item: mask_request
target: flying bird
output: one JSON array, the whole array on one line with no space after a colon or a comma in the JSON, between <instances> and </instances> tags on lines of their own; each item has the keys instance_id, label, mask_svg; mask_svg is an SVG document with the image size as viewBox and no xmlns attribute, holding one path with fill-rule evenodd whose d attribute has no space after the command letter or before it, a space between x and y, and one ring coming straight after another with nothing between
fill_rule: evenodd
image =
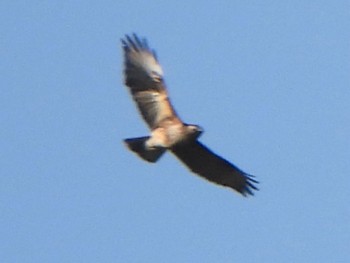
<instances>
[{"instance_id":1,"label":"flying bird","mask_svg":"<svg viewBox=\"0 0 350 263\"><path fill-rule=\"evenodd\" d=\"M150 129L150 136L125 139L124 141L129 149L135 153L144 160L148 162L155 163L167 150L173 154L194 173L214 183L231 188L243 195L253 195L253 191L259 189L254 185L258 182L252 178L253 176L246 173L228 161L213 152L198 140L203 131L201 127L197 125L189 124L184 123L175 111L170 101L164 79L162 68L158 61L155 51L149 47L146 39L142 39L134 34L131 36L127 35L121 40L124 53L124 70L125 84L128 88L135 102L142 117Z\"/></svg>"}]
</instances>

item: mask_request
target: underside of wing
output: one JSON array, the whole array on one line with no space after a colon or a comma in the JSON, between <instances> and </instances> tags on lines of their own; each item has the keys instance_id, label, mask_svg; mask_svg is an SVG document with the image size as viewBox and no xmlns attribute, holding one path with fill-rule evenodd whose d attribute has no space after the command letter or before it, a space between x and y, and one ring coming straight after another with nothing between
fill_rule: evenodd
<instances>
[{"instance_id":1,"label":"underside of wing","mask_svg":"<svg viewBox=\"0 0 350 263\"><path fill-rule=\"evenodd\" d=\"M217 155L197 140L184 144L178 145L171 150L175 156L185 164L191 171L212 182L220 185L230 187L245 196L248 194L253 195L253 190L258 190L258 188L253 184L258 182L252 178L252 176L245 173L237 167L221 157Z\"/></svg>"},{"instance_id":2,"label":"underside of wing","mask_svg":"<svg viewBox=\"0 0 350 263\"><path fill-rule=\"evenodd\" d=\"M125 63L124 65L125 83L129 88L142 116L146 122L151 128L155 128L159 122L165 119L174 117L176 115L174 110L170 103L163 78L163 74L162 69L157 59L154 51L149 48L145 39L139 39L135 34L131 37L127 35L122 41Z\"/></svg>"}]
</instances>

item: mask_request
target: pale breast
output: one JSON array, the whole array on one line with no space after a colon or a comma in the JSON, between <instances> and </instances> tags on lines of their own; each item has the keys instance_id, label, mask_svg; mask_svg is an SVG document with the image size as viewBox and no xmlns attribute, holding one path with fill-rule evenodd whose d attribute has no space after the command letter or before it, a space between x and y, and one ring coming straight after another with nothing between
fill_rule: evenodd
<instances>
[{"instance_id":1,"label":"pale breast","mask_svg":"<svg viewBox=\"0 0 350 263\"><path fill-rule=\"evenodd\" d=\"M166 128L166 132L167 142L169 146L170 147L180 141L182 141L185 135L184 130L184 126L182 123L178 123L176 124L170 125Z\"/></svg>"}]
</instances>

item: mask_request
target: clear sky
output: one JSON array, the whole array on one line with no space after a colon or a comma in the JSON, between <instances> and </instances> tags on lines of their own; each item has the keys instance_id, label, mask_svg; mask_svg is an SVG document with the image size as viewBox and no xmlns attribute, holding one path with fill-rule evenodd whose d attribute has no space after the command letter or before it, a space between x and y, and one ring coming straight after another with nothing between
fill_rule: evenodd
<instances>
[{"instance_id":1,"label":"clear sky","mask_svg":"<svg viewBox=\"0 0 350 263\"><path fill-rule=\"evenodd\" d=\"M54 1L16 1L2 0L0 8L0 262L228 262L350 262L350 1ZM150 45L155 49L162 64L172 101L178 113L185 122L201 125L206 130L200 140L213 150L255 176L260 182L260 190L254 197L244 198L232 191L209 183L193 175L168 153L155 166L142 161L124 147L121 139L147 135L148 131L123 84L120 38L131 31L147 38Z\"/></svg>"}]
</instances>

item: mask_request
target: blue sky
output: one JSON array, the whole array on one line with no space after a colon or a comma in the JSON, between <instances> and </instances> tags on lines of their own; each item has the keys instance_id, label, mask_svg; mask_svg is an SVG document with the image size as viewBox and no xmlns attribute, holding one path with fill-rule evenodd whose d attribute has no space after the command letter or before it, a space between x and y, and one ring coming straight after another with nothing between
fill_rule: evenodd
<instances>
[{"instance_id":1,"label":"blue sky","mask_svg":"<svg viewBox=\"0 0 350 263\"><path fill-rule=\"evenodd\" d=\"M350 1L215 1L89 1L5 1L1 1L0 32L0 105L0 262L300 262L349 262L350 237L350 88ZM258 178L261 190L252 198L244 198L232 191L209 183L193 175L170 154L165 156L155 165L147 164L126 150L121 140L125 138L147 135L148 131L123 84L120 38L131 31L147 37L162 63L173 104L184 121L201 125L206 131L200 140L213 150Z\"/></svg>"}]
</instances>

